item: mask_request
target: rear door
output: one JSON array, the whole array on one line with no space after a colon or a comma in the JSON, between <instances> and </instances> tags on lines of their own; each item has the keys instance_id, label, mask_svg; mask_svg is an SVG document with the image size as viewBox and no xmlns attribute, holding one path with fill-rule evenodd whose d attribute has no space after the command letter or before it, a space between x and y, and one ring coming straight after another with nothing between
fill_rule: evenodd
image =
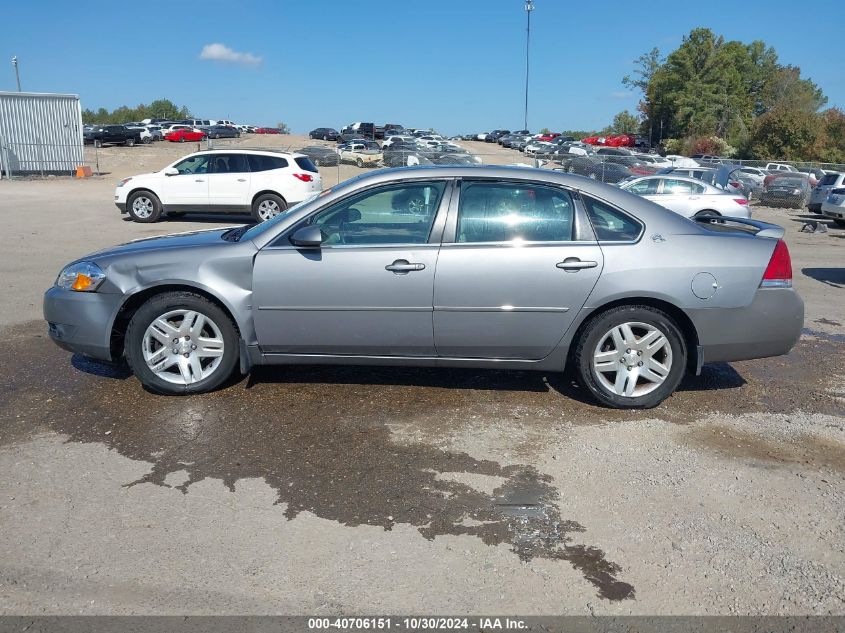
<instances>
[{"instance_id":1,"label":"rear door","mask_svg":"<svg viewBox=\"0 0 845 633\"><path fill-rule=\"evenodd\" d=\"M705 190L704 185L700 185L685 180L669 178L663 179L661 194L650 199L675 212L688 217L701 207L702 203L702 194Z\"/></svg>"},{"instance_id":2,"label":"rear door","mask_svg":"<svg viewBox=\"0 0 845 633\"><path fill-rule=\"evenodd\" d=\"M240 211L250 206L251 200L250 196L251 178L247 157L244 153L214 153L210 157L208 181L209 209L215 211Z\"/></svg>"},{"instance_id":3,"label":"rear door","mask_svg":"<svg viewBox=\"0 0 845 633\"><path fill-rule=\"evenodd\" d=\"M576 208L575 194L563 188L525 181L464 180L460 185L459 200L452 207L437 264L434 292L434 335L438 356L468 358L535 359L544 358L556 347L594 287L603 267L603 256L597 241L583 238L582 215Z\"/></svg>"}]
</instances>

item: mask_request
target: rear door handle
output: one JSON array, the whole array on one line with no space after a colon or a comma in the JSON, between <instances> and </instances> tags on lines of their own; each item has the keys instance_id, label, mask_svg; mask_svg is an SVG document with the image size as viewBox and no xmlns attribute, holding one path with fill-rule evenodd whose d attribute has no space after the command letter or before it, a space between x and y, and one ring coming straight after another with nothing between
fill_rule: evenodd
<instances>
[{"instance_id":1,"label":"rear door handle","mask_svg":"<svg viewBox=\"0 0 845 633\"><path fill-rule=\"evenodd\" d=\"M385 270L398 274L406 274L413 271L420 271L425 269L425 265L422 263L411 263L404 259L394 260L392 264L385 266Z\"/></svg>"},{"instance_id":2,"label":"rear door handle","mask_svg":"<svg viewBox=\"0 0 845 633\"><path fill-rule=\"evenodd\" d=\"M579 270L597 267L598 263L595 261L583 261L576 257L570 257L561 262L557 263L556 267L567 271L568 272L576 272Z\"/></svg>"},{"instance_id":3,"label":"rear door handle","mask_svg":"<svg viewBox=\"0 0 845 633\"><path fill-rule=\"evenodd\" d=\"M237 181L240 182L246 182L246 179L244 178L238 178Z\"/></svg>"},{"instance_id":4,"label":"rear door handle","mask_svg":"<svg viewBox=\"0 0 845 633\"><path fill-rule=\"evenodd\" d=\"M195 182L205 182L205 180L203 179L195 179Z\"/></svg>"}]
</instances>

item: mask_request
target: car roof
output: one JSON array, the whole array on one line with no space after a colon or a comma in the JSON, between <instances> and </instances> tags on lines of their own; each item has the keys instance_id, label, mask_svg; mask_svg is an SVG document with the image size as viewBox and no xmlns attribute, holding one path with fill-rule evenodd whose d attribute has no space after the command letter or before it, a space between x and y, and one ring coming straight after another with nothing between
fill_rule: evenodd
<instances>
[{"instance_id":1,"label":"car roof","mask_svg":"<svg viewBox=\"0 0 845 633\"><path fill-rule=\"evenodd\" d=\"M295 152L279 150L272 148L222 148L218 149L201 150L203 151L193 153L195 154L205 154L228 153L262 154L269 155L291 157L301 157L306 155L299 152Z\"/></svg>"}]
</instances>

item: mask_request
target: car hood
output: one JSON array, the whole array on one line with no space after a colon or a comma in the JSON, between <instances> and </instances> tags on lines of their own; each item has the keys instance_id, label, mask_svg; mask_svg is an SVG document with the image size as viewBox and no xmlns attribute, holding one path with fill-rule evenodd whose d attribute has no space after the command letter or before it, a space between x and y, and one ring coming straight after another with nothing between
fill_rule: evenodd
<instances>
[{"instance_id":1,"label":"car hood","mask_svg":"<svg viewBox=\"0 0 845 633\"><path fill-rule=\"evenodd\" d=\"M171 234L135 240L90 254L82 259L89 261L110 258L116 256L122 256L164 249L183 248L217 245L225 245L233 243L222 239L223 233L237 226L230 226L222 228L208 229Z\"/></svg>"}]
</instances>

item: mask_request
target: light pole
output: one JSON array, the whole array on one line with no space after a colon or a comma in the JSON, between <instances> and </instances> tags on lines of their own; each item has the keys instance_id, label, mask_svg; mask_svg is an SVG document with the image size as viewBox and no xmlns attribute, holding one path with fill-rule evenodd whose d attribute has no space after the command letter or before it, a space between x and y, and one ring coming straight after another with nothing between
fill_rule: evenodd
<instances>
[{"instance_id":1,"label":"light pole","mask_svg":"<svg viewBox=\"0 0 845 633\"><path fill-rule=\"evenodd\" d=\"M18 64L18 60L16 56L13 56L11 60L12 65L14 66L15 70L17 85L18 92L21 92L21 86L20 82Z\"/></svg>"},{"instance_id":2,"label":"light pole","mask_svg":"<svg viewBox=\"0 0 845 633\"><path fill-rule=\"evenodd\" d=\"M529 55L530 33L530 19L531 13L534 9L534 4L533 0L525 0L525 4L524 8L527 16L526 43L526 59L525 82L525 95L524 118L524 125L523 129L528 130L527 120L528 106L529 82Z\"/></svg>"}]
</instances>

